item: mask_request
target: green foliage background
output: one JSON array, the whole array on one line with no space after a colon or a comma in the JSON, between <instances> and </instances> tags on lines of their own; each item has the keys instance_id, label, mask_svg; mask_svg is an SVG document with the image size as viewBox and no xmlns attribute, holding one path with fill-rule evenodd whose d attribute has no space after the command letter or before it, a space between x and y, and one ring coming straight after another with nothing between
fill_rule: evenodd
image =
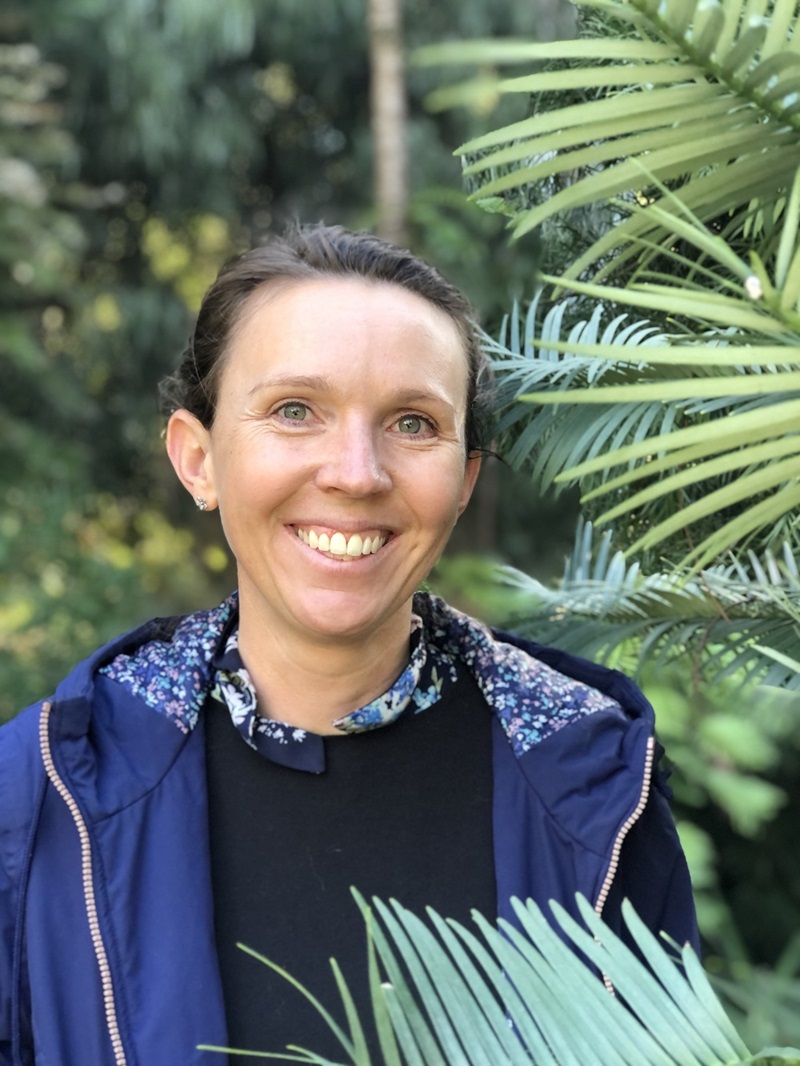
<instances>
[{"instance_id":1,"label":"green foliage background","mask_svg":"<svg viewBox=\"0 0 800 1066\"><path fill-rule=\"evenodd\" d=\"M436 91L438 107L498 96L528 95L531 111L522 121L497 126L460 148L476 203L507 216L517 239L535 230L551 273L530 307L514 308L493 350L502 406L497 447L538 483L579 488L584 515L570 560L556 588L509 568L502 575L515 596L516 627L636 673L658 710L660 730L677 762L675 787L712 970L726 971L749 1031L797 1042L799 870L774 843L790 847L798 734L798 511L798 374L800 268L797 74L800 69L800 9L795 0L577 0L579 38L548 44L488 40L426 49L420 60L437 64L472 60L480 72ZM513 68L509 74L486 74L491 61Z\"/></svg>"},{"instance_id":2,"label":"green foliage background","mask_svg":"<svg viewBox=\"0 0 800 1066\"><path fill-rule=\"evenodd\" d=\"M0 719L49 692L70 666L105 640L146 618L211 603L227 592L234 578L215 520L196 514L172 477L162 451L155 385L177 359L203 291L225 259L294 217L368 227L374 219L367 107L368 69L363 0L329 0L321 5L284 0L232 0L224 6L180 0L149 6L127 0L33 0L6 5L0 15L0 416ZM796 704L779 696L744 691L737 676L713 685L685 662L646 666L639 676L658 710L661 733L678 768L674 778L682 836L692 863L711 969L725 975L752 1044L799 1043L800 868L793 837L800 746ZM431 113L422 100L443 81L436 66L410 68L412 185L410 225L413 246L468 291L495 336L507 312L506 350L513 350L514 298L532 298L541 245L534 235L510 247L503 231L506 216L541 210L541 187L514 167L514 153L492 158L496 146L473 139L467 179L488 211L479 211L463 196L461 165L451 154L456 145L548 109L547 89L528 100L534 84L506 93L500 74L503 57L483 55L477 87L438 98L468 105ZM524 625L533 599L555 612L551 579L572 547L577 493L540 496L523 461L520 474L490 462L478 499L435 578L436 588L491 621ZM475 37L568 35L570 13L514 2L406 0L405 13L409 46ZM538 231L550 270L577 263L608 223L607 204L579 203ZM605 640L616 666L638 668L632 634L607 634L597 615L570 621L580 650L593 655L593 642ZM587 546L579 537L558 589L568 592L593 575L576 573ZM512 563L532 581L498 582L496 563ZM774 218L755 219L774 246ZM577 300L570 323L592 314Z\"/></svg>"},{"instance_id":3,"label":"green foliage background","mask_svg":"<svg viewBox=\"0 0 800 1066\"><path fill-rule=\"evenodd\" d=\"M223 6L177 0L156 6L106 0L6 4L0 17L0 260L0 356L4 371L0 460L0 719L50 691L69 666L104 640L147 617L212 602L227 592L234 578L217 524L195 516L162 456L156 385L176 362L203 292L224 260L295 218L369 227L372 221L367 38L362 0L337 0L318 7L285 0L235 0ZM478 113L432 119L420 104L434 77L422 71L411 74L412 242L455 277L490 314L504 304L509 285L525 286L532 260L511 255L502 237L500 221L473 211L464 199L451 146L481 127ZM514 3L407 4L408 43L465 33L531 32L536 17ZM496 259L493 271L484 270L487 247Z\"/></svg>"}]
</instances>

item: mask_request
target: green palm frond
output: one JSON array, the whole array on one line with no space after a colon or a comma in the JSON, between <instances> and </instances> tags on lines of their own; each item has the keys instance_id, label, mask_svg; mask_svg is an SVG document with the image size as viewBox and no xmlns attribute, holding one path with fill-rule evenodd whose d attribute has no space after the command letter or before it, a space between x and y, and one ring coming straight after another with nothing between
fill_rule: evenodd
<instances>
[{"instance_id":1,"label":"green palm frond","mask_svg":"<svg viewBox=\"0 0 800 1066\"><path fill-rule=\"evenodd\" d=\"M800 636L800 571L797 554L785 543L779 556L767 551L761 559L751 552L746 562L732 560L728 565L711 567L698 576L677 570L645 574L637 563L629 564L622 553L613 549L611 531L606 531L596 543L591 523L579 521L574 549L557 588L546 587L534 578L510 567L497 568L498 577L515 589L516 617L509 623L519 632L590 658L607 661L626 649L633 667L688 658L695 663L695 674L718 683L730 678L798 690L800 678L794 659Z\"/></svg>"},{"instance_id":2,"label":"green palm frond","mask_svg":"<svg viewBox=\"0 0 800 1066\"><path fill-rule=\"evenodd\" d=\"M620 385L643 372L648 353L666 340L657 325L622 314L610 314L606 305L598 303L587 319L580 317L582 306L571 299L561 300L540 317L541 292L531 302L523 318L517 303L503 325L498 340L486 336L483 344L494 368L498 416L495 424L496 448L516 469L530 468L536 481L547 487L565 470L602 455L606 449L645 439L651 432L667 432L673 427L679 407L675 404L658 409L652 404L610 404L591 409L581 406L552 405L562 392L570 396L572 389L596 389L602 384ZM533 406L519 397L537 390L546 390L552 402ZM596 359L591 354L598 348L620 351L620 359ZM583 487L593 487L599 479L589 478Z\"/></svg>"},{"instance_id":3,"label":"green palm frond","mask_svg":"<svg viewBox=\"0 0 800 1066\"><path fill-rule=\"evenodd\" d=\"M559 455L567 461L556 479L584 485L586 502L601 501L606 505L599 521L633 520L628 548L631 553L651 549L673 537L686 544L685 561L701 569L730 549L760 535L765 546L774 541L774 530L785 521L793 522L800 503L800 373L796 346L776 345L771 337L752 337L750 348L719 335L710 343L648 349L645 365L631 352L626 381L524 393L518 399L546 410L565 408L561 421L575 437L571 423L580 423L583 440L602 439L605 444L574 463L562 442ZM618 346L574 346L564 347L594 359L624 361ZM609 430L623 424L627 415L640 431L611 439ZM699 543L691 544L692 527L700 533ZM613 294L595 292L600 300Z\"/></svg>"},{"instance_id":4,"label":"green palm frond","mask_svg":"<svg viewBox=\"0 0 800 1066\"><path fill-rule=\"evenodd\" d=\"M478 196L505 198L505 209L516 218L517 233L549 221L548 240L582 211L604 211L588 250L577 255L563 276L544 279L577 298L550 310L541 326L529 315L522 342L511 328L505 344L488 345L499 381L498 447L515 467L529 467L542 483L580 484L589 514L599 522L615 521L630 553L660 551L699 570L717 561L731 548L767 549L793 533L800 500L800 5L794 0L578 0L584 36L575 42L475 42L430 49L420 56L424 62L551 63L538 73L497 81L498 92L531 92L535 115L470 143L469 174L481 180ZM626 265L625 288L600 283L605 271ZM620 309L644 320L629 333L615 316ZM594 316L611 316L615 327L600 337ZM594 302L595 314L576 324L574 309ZM593 264L593 281L575 281Z\"/></svg>"},{"instance_id":5,"label":"green palm frond","mask_svg":"<svg viewBox=\"0 0 800 1066\"><path fill-rule=\"evenodd\" d=\"M797 167L800 144L800 5L794 0L578 0L589 35L577 41L534 43L491 41L435 46L421 51L417 61L430 64L477 62L489 68L508 63L549 63L551 68L513 78L480 79L438 91L433 106L452 106L488 92L532 94L534 115L471 141L459 150L467 161L466 173L480 182L474 198L503 201L518 237L551 219L618 200L622 203L607 215L597 240L568 268L567 277L580 277L592 263L605 262L635 238L659 246L670 234L659 217L649 210L629 212L629 206L667 204L659 184L679 188L682 202L706 223L724 221L728 234L762 231L766 248L770 245L769 220L781 211Z\"/></svg>"},{"instance_id":6,"label":"green palm frond","mask_svg":"<svg viewBox=\"0 0 800 1066\"><path fill-rule=\"evenodd\" d=\"M556 902L550 904L560 935L533 902L512 901L519 927L501 920L496 927L475 913L477 933L428 909L427 923L395 902L366 901L355 892L367 926L373 1013L380 1033L381 1061L386 1066L657 1066L712 1066L762 1062L800 1066L800 1050L770 1049L754 1057L733 1028L690 947L671 953L643 924L627 901L622 914L641 959L607 928L584 898L576 898L580 923ZM349 1036L323 1011L342 1045L346 1061L354 1066L372 1066L368 1050L356 1041L364 1026L353 1016L351 996L335 968L349 1023L358 1023ZM201 1049L330 1066L332 1061L298 1046L283 1052L247 1052L205 1046ZM591 967L602 973L619 995L611 993ZM575 947L591 963L587 966L575 952ZM275 970L270 960L256 956Z\"/></svg>"},{"instance_id":7,"label":"green palm frond","mask_svg":"<svg viewBox=\"0 0 800 1066\"><path fill-rule=\"evenodd\" d=\"M536 302L527 317L524 344L507 330L507 342L486 345L497 373L502 411L498 427L498 446L515 466L529 465L540 479L578 485L598 522L625 520L626 546L631 553L660 549L700 569L720 558L730 547L750 545L760 550L778 542L795 524L800 494L800 310L786 301L785 285L800 269L797 229L783 232L772 278L757 259L750 266L731 253L728 246L693 217L671 217L675 235L707 258L701 276L631 283L625 289L575 281L565 284L584 301L595 301L595 318L606 308L628 308L645 315L633 336L614 330L604 336L580 326L568 330L562 300L538 326ZM800 212L800 173L794 182L788 215ZM709 273L718 284L706 289ZM563 279L544 279L562 285Z\"/></svg>"}]
</instances>

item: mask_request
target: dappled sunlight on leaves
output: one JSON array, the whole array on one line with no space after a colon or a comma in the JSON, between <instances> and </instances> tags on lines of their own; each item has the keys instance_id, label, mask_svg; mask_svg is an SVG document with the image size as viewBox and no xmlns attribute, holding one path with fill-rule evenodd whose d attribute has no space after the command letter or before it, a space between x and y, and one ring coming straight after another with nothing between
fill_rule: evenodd
<instances>
[{"instance_id":1,"label":"dappled sunlight on leaves","mask_svg":"<svg viewBox=\"0 0 800 1066\"><path fill-rule=\"evenodd\" d=\"M170 284L189 309L196 311L204 293L215 277L221 265L233 253L233 241L229 227L224 218L208 213L192 216L183 230L175 231L160 217L151 217L145 222L142 232L142 249L149 262L152 273L159 280Z\"/></svg>"},{"instance_id":2,"label":"dappled sunlight on leaves","mask_svg":"<svg viewBox=\"0 0 800 1066\"><path fill-rule=\"evenodd\" d=\"M158 510L105 494L68 495L68 508L61 510L67 498L54 494L35 497L17 489L13 494L14 519L0 523L0 561L5 576L0 591L0 718L9 716L27 702L46 696L77 660L108 639L152 615L213 603L220 596L219 577L228 562L224 552L209 545L200 552L190 531L173 526Z\"/></svg>"}]
</instances>

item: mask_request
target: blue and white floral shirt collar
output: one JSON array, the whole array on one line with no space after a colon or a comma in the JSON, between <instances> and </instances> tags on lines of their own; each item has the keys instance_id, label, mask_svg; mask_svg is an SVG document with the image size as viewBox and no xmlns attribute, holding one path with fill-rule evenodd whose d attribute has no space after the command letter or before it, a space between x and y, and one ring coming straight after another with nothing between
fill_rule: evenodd
<instances>
[{"instance_id":1,"label":"blue and white floral shirt collar","mask_svg":"<svg viewBox=\"0 0 800 1066\"><path fill-rule=\"evenodd\" d=\"M389 724L404 713L416 713L435 706L465 668L475 681L490 710L497 717L517 758L574 720L601 710L624 716L618 703L602 692L554 670L522 648L497 639L488 628L429 593L417 593L414 598L414 625L409 663L387 693L335 723L343 733L360 732ZM179 621L169 640L154 639L116 657L99 669L102 674L121 685L155 711L168 717L182 733L192 732L209 696L221 697L246 741L275 761L314 772L324 770L324 738L256 715L255 692L236 648L235 634L238 630L238 597L234 593L217 608L192 614Z\"/></svg>"},{"instance_id":2,"label":"blue and white floral shirt collar","mask_svg":"<svg viewBox=\"0 0 800 1066\"><path fill-rule=\"evenodd\" d=\"M324 772L325 767L324 741L322 736L264 716L258 712L256 691L238 648L238 616L233 614L212 660L213 678L210 696L227 707L234 725L247 744L273 762L314 773ZM438 649L430 647L425 639L423 622L419 615L413 614L409 661L401 674L387 691L369 703L332 722L333 726L343 734L353 734L377 729L393 723L405 712L416 713L426 709L438 701L444 688L456 680L457 672L453 657L441 655Z\"/></svg>"}]
</instances>

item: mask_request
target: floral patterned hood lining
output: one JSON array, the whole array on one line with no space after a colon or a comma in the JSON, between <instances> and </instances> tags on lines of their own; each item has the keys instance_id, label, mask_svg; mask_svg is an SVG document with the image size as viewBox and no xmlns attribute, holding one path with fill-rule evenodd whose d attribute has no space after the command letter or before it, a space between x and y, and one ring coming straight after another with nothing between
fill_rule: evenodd
<instances>
[{"instance_id":1,"label":"floral patterned hood lining","mask_svg":"<svg viewBox=\"0 0 800 1066\"><path fill-rule=\"evenodd\" d=\"M458 677L459 669L467 668L502 727L518 757L572 720L602 710L623 715L619 703L597 690L563 675L516 646L497 640L488 628L431 594L419 593L414 596L410 659L406 667L387 692L332 724L345 735L385 727L405 713L419 713L435 705ZM191 732L209 695L228 707L234 725L247 743L272 761L314 773L325 769L323 737L259 715L254 687L238 650L238 598L235 593L215 609L190 615L180 622L169 643L151 640L131 654L120 654L99 671L119 683L154 710L169 717L183 733Z\"/></svg>"}]
</instances>

